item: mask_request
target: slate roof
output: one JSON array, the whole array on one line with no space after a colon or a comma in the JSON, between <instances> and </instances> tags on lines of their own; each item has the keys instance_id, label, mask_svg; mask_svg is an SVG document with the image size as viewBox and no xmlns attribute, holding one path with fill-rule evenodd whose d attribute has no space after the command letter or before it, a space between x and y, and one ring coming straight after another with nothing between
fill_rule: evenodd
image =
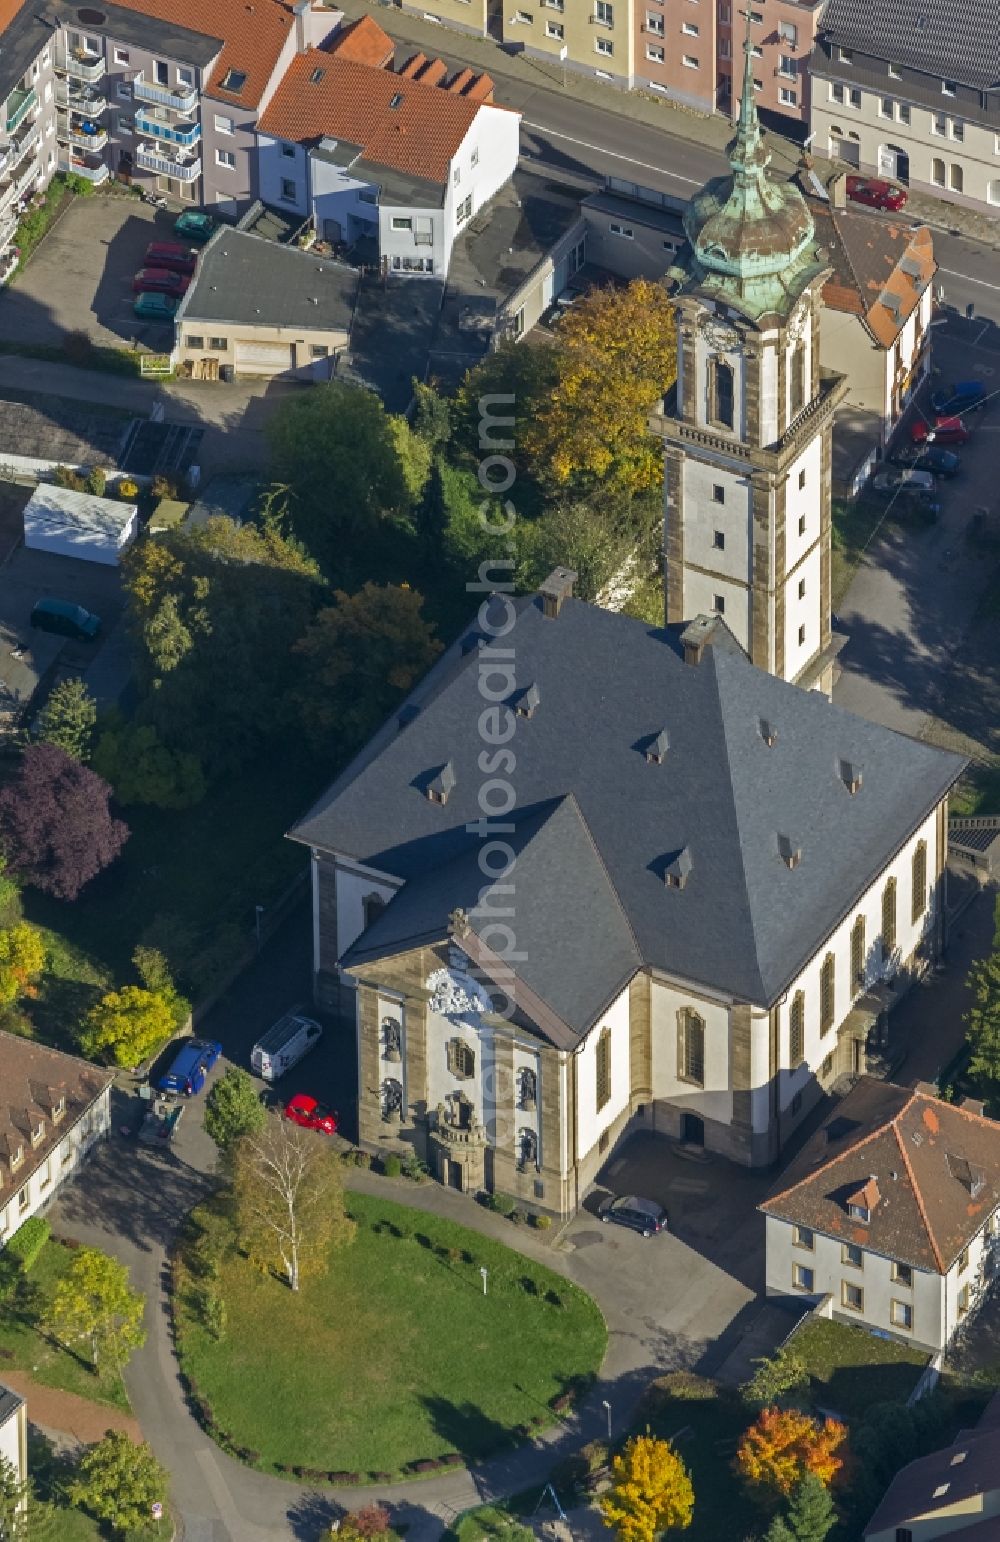
<instances>
[{"instance_id":1,"label":"slate roof","mask_svg":"<svg viewBox=\"0 0 1000 1542\"><path fill-rule=\"evenodd\" d=\"M708 645L698 665L683 663L672 634L571 598L551 620L535 596L512 602L516 619L502 642L517 664L510 697L534 681L541 698L530 718L515 717L513 786L519 812L539 811L573 793L581 827L589 833L645 964L762 1005L772 1004L961 772L963 759L867 722L753 667L738 653ZM404 931L415 936L426 884L428 922L438 923L444 904L435 870L468 852L467 823L480 819L483 696L479 681L490 654L479 654L472 631L442 657L400 714L394 715L291 833L304 843L360 861L411 885ZM595 879L579 830L550 867L538 858L550 833L539 830L526 839L526 870L516 903L527 907L515 929L540 993L555 1010L585 1027L573 975L603 943L608 905L577 907L576 892ZM457 781L445 805L428 801L425 785L450 759ZM663 871L686 846L693 866L681 890L666 885ZM852 798L839 774L842 759L863 767L863 789ZM670 745L662 764L648 763L644 747L665 727ZM790 870L779 854L779 835L801 844L801 861ZM544 915L527 889L536 882L544 886ZM777 737L770 749L759 732L763 717ZM389 942L394 899L380 923Z\"/></svg>"},{"instance_id":2,"label":"slate roof","mask_svg":"<svg viewBox=\"0 0 1000 1542\"><path fill-rule=\"evenodd\" d=\"M0 1384L0 1429L15 1416L18 1410L23 1404L23 1399L15 1392L5 1385Z\"/></svg>"},{"instance_id":3,"label":"slate roof","mask_svg":"<svg viewBox=\"0 0 1000 1542\"><path fill-rule=\"evenodd\" d=\"M304 143L329 138L346 140L360 148L365 160L443 184L447 181L451 161L471 127L482 103L461 95L344 58L324 50L310 49L295 58L260 119L260 130L279 139Z\"/></svg>"},{"instance_id":4,"label":"slate roof","mask_svg":"<svg viewBox=\"0 0 1000 1542\"><path fill-rule=\"evenodd\" d=\"M890 219L876 220L850 210L838 210L818 199L809 199L818 237L835 271L823 286L823 301L827 308L859 314L873 337L884 349L892 347L937 270L931 230L924 225L915 229Z\"/></svg>"},{"instance_id":5,"label":"slate roof","mask_svg":"<svg viewBox=\"0 0 1000 1542\"><path fill-rule=\"evenodd\" d=\"M1000 28L998 24L996 0L828 0L821 24L823 32L836 37L839 42L855 42L861 51L933 74L983 88L1000 86Z\"/></svg>"},{"instance_id":6,"label":"slate roof","mask_svg":"<svg viewBox=\"0 0 1000 1542\"><path fill-rule=\"evenodd\" d=\"M865 1537L895 1530L917 1520L968 1502L1000 1488L1000 1429L997 1422L1000 1409L1000 1394L995 1394L976 1428L959 1432L950 1446L913 1461L897 1473L865 1529ZM964 1542L968 1539L983 1542L1000 1534L1000 1524L994 1516L978 1522L972 1521L973 1512L963 1517L973 1523L968 1527L960 1526L955 1534Z\"/></svg>"},{"instance_id":7,"label":"slate roof","mask_svg":"<svg viewBox=\"0 0 1000 1542\"><path fill-rule=\"evenodd\" d=\"M860 1079L801 1150L782 1177L779 1189L760 1206L764 1213L867 1248L888 1258L944 1274L1000 1203L1000 1124L929 1095L865 1077ZM848 1216L846 1205L873 1177L878 1198L867 1226Z\"/></svg>"},{"instance_id":8,"label":"slate roof","mask_svg":"<svg viewBox=\"0 0 1000 1542\"><path fill-rule=\"evenodd\" d=\"M112 1074L78 1058L0 1030L0 1210L61 1141L65 1133L113 1080ZM62 1096L65 1101L65 1113L58 1123L52 1118L53 1104ZM38 1146L32 1146L31 1134L41 1123L46 1134ZM9 1161L21 1148L24 1160L12 1172Z\"/></svg>"},{"instance_id":9,"label":"slate roof","mask_svg":"<svg viewBox=\"0 0 1000 1542\"><path fill-rule=\"evenodd\" d=\"M215 321L227 324L294 327L305 331L350 329L359 281L357 272L348 266L229 227L222 227L215 233L200 255L195 280L181 302L176 318L179 325Z\"/></svg>"}]
</instances>

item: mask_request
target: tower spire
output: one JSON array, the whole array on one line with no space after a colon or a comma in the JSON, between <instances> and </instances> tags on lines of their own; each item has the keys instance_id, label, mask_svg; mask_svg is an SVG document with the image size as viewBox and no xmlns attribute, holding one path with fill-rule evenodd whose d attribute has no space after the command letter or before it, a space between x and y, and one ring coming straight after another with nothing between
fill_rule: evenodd
<instances>
[{"instance_id":1,"label":"tower spire","mask_svg":"<svg viewBox=\"0 0 1000 1542\"><path fill-rule=\"evenodd\" d=\"M753 70L753 47L750 28L752 13L749 4L743 13L746 23L743 46L744 60L743 80L736 135L727 147L730 165L738 177L758 176L769 163L770 157L765 146L756 106Z\"/></svg>"}]
</instances>

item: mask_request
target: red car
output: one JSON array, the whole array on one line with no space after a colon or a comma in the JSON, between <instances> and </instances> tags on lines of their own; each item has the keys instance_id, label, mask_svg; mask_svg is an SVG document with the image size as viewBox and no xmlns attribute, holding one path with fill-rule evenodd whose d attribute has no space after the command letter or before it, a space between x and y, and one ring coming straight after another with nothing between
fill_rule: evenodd
<instances>
[{"instance_id":1,"label":"red car","mask_svg":"<svg viewBox=\"0 0 1000 1542\"><path fill-rule=\"evenodd\" d=\"M188 275L193 275L197 262L197 254L186 247L177 243L163 242L154 242L148 246L144 259L144 267L167 269Z\"/></svg>"},{"instance_id":2,"label":"red car","mask_svg":"<svg viewBox=\"0 0 1000 1542\"><path fill-rule=\"evenodd\" d=\"M162 268L144 267L134 276L132 286L134 293L157 292L176 297L183 295L190 283L190 278L181 273Z\"/></svg>"},{"instance_id":3,"label":"red car","mask_svg":"<svg viewBox=\"0 0 1000 1542\"><path fill-rule=\"evenodd\" d=\"M910 436L913 443L918 444L924 443L931 439L935 445L966 445L971 436L962 419L956 416L938 416L931 425L922 418L917 418L911 425Z\"/></svg>"},{"instance_id":4,"label":"red car","mask_svg":"<svg viewBox=\"0 0 1000 1542\"><path fill-rule=\"evenodd\" d=\"M338 1124L337 1113L307 1094L296 1094L286 1106L284 1111L285 1117L302 1127L330 1134L336 1133Z\"/></svg>"},{"instance_id":5,"label":"red car","mask_svg":"<svg viewBox=\"0 0 1000 1542\"><path fill-rule=\"evenodd\" d=\"M851 200L859 202L876 209L898 212L904 208L908 199L907 191L885 180L867 178L859 176L848 176L846 184L847 195Z\"/></svg>"}]
</instances>

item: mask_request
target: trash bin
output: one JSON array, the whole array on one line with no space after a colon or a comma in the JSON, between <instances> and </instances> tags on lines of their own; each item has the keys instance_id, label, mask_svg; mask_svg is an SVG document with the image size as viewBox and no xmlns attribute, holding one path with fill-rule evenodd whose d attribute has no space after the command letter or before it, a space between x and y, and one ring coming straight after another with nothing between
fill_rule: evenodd
<instances>
[{"instance_id":1,"label":"trash bin","mask_svg":"<svg viewBox=\"0 0 1000 1542\"><path fill-rule=\"evenodd\" d=\"M233 364L223 364L220 368L220 379L225 382L232 382L236 376Z\"/></svg>"}]
</instances>

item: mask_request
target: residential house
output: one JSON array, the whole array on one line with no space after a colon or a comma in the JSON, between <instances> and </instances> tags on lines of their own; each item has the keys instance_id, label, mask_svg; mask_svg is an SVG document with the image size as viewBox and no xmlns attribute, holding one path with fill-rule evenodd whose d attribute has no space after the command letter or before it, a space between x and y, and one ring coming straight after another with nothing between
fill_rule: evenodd
<instances>
[{"instance_id":1,"label":"residential house","mask_svg":"<svg viewBox=\"0 0 1000 1542\"><path fill-rule=\"evenodd\" d=\"M27 1415L25 1402L17 1393L0 1383L0 1465L7 1462L21 1485L26 1484L28 1475L27 1438ZM18 1508L23 1515L27 1508L27 1495Z\"/></svg>"},{"instance_id":2,"label":"residential house","mask_svg":"<svg viewBox=\"0 0 1000 1542\"><path fill-rule=\"evenodd\" d=\"M864 1531L863 1542L933 1542L951 1536L962 1542L993 1542L1000 1533L1000 1395L994 1395L974 1429L961 1431L950 1446L913 1461L897 1473Z\"/></svg>"},{"instance_id":3,"label":"residential house","mask_svg":"<svg viewBox=\"0 0 1000 1542\"><path fill-rule=\"evenodd\" d=\"M969 1098L960 1105L945 1103L923 1084L914 1091L862 1076L803 1147L761 1209L766 1218L766 1288L769 1295L798 1296L813 1304L828 1300L831 1316L934 1351L942 1350L982 1300L994 1274L1000 1228L1000 1128Z\"/></svg>"},{"instance_id":4,"label":"residential house","mask_svg":"<svg viewBox=\"0 0 1000 1542\"><path fill-rule=\"evenodd\" d=\"M812 88L810 125L816 152L982 211L1000 210L1000 36L995 9L987 4L964 4L959 0L828 0L811 60Z\"/></svg>"},{"instance_id":5,"label":"residential house","mask_svg":"<svg viewBox=\"0 0 1000 1542\"><path fill-rule=\"evenodd\" d=\"M18 1036L0 1031L0 1248L26 1219L46 1206L62 1182L73 1173L96 1140L108 1133L111 1074L82 1060Z\"/></svg>"},{"instance_id":6,"label":"residential house","mask_svg":"<svg viewBox=\"0 0 1000 1542\"><path fill-rule=\"evenodd\" d=\"M216 378L224 372L241 377L330 379L338 357L348 346L359 280L357 272L344 264L240 230L222 228L215 233L201 255L195 279L183 297L175 317L174 366L201 378Z\"/></svg>"},{"instance_id":7,"label":"residential house","mask_svg":"<svg viewBox=\"0 0 1000 1542\"><path fill-rule=\"evenodd\" d=\"M466 68L451 76L445 62L416 55L398 72L374 60L393 51L391 40L368 18L336 37L327 48L309 50L297 57L260 120L257 136L261 198L276 207L311 219L322 239L354 248L369 243L371 256L386 272L446 276L455 236L513 175L519 152L519 114L492 104L493 81Z\"/></svg>"},{"instance_id":8,"label":"residential house","mask_svg":"<svg viewBox=\"0 0 1000 1542\"><path fill-rule=\"evenodd\" d=\"M315 999L357 1018L360 1131L365 1144L415 1147L445 1184L502 1190L555 1215L571 1214L615 1142L635 1128L662 1132L751 1166L771 1162L812 1105L842 1072L865 1067L866 1045L853 1008L873 983L893 979L899 987L937 954L943 938L947 791L964 766L960 758L881 728L753 666L718 618L661 630L572 598L573 573L557 570L534 597L496 596L291 833L312 851ZM506 420L490 420L498 443Z\"/></svg>"}]
</instances>

